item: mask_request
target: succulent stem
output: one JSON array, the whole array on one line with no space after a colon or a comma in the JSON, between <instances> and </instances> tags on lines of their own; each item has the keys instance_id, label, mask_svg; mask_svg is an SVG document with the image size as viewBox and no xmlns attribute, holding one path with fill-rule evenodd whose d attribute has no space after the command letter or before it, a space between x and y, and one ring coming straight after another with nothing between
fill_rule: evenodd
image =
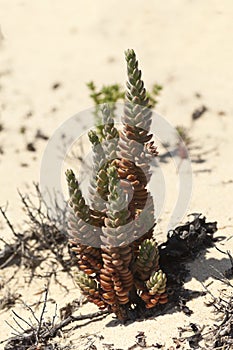
<instances>
[{"instance_id":1,"label":"succulent stem","mask_svg":"<svg viewBox=\"0 0 233 350\"><path fill-rule=\"evenodd\" d=\"M89 132L89 139L92 144L93 154L93 171L89 190L91 202L89 207L86 202L79 185L72 170L67 170L66 175L69 189L71 213L69 220L69 227L70 243L76 255L79 271L76 277L77 283L88 300L103 308L115 313L120 320L128 317L130 308L143 305L147 308L152 308L158 303L163 304L167 302L166 285L166 276L159 268L159 253L156 241L152 237L155 224L153 199L147 188L151 175L150 168L150 160L157 155L157 150L151 139L150 128L152 115L146 90L143 83L134 50L127 50L125 54L127 65L128 78L124 114L122 118L123 130L119 132L114 124L113 109L108 104L104 105L101 111L103 120L101 129ZM90 88L95 92L95 87L91 84ZM96 93L94 97L98 100Z\"/></svg>"}]
</instances>

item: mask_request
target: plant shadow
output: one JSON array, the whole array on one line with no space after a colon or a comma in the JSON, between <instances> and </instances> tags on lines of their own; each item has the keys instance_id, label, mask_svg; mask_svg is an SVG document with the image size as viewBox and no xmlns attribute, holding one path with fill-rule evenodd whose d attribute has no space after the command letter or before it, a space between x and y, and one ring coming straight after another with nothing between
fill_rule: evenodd
<instances>
[{"instance_id":1,"label":"plant shadow","mask_svg":"<svg viewBox=\"0 0 233 350\"><path fill-rule=\"evenodd\" d=\"M152 309L148 309L142 308L138 310L132 310L131 318L124 323L125 327L135 322L140 322L147 319L153 319L158 316L169 314L173 314L177 312L184 312L188 317L194 312L185 305L189 301L198 298L207 294L207 290L204 284L211 277L215 279L224 281L230 285L230 281L226 278L226 272L230 270L233 272L233 267L231 263L231 260L227 253L221 252L215 245L215 243L223 240L227 237L221 236L213 238L213 233L217 231L216 223L205 223L205 217L202 223L202 228L205 226L209 232L213 229L212 238L202 242L202 244L195 250L190 249L189 254L185 256L169 256L168 251L165 250L169 246L169 250L175 247L167 244L167 246L164 251L160 245L160 264L167 277L167 289L169 296L169 303L162 305L158 305ZM193 278L202 284L199 290L189 289L185 288L185 283L189 282ZM105 327L115 327L123 323L116 318L107 323ZM217 249L223 255L220 259L210 256L214 249ZM197 215L193 222L189 223L188 225L193 224L197 220L203 220ZM187 229L187 224L186 225L180 227Z\"/></svg>"}]
</instances>

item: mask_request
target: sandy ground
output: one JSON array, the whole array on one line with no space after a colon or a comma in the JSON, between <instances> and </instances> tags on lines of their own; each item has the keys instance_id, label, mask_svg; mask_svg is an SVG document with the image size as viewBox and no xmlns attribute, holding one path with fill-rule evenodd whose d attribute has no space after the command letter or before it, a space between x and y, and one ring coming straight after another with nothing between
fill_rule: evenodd
<instances>
[{"instance_id":1,"label":"sandy ground","mask_svg":"<svg viewBox=\"0 0 233 350\"><path fill-rule=\"evenodd\" d=\"M123 51L128 48L134 48L139 58L146 86L151 87L155 81L164 87L156 111L167 118L172 125L183 125L189 129L194 144L189 156L202 161L192 163L194 180L191 200L187 212L202 212L211 221L218 221L218 235L227 237L219 246L222 250L233 250L232 232L233 222L232 208L233 176L232 150L233 146L233 71L232 67L233 57L233 4L231 0L220 1L215 0L147 1L89 1L38 1L0 0L0 23L2 35L0 50L0 122L4 129L0 133L0 169L1 205L9 204L8 213L16 227L23 221L22 212L17 189L27 190L33 182L39 180L40 164L46 144L43 140L35 140L36 153L26 150L26 144L34 141L36 131L40 129L50 137L61 123L76 113L92 106L85 83L93 79L98 86L117 82L124 84L126 77ZM214 316L204 303L209 297L200 297L187 304L194 311L190 317L178 312L171 313L141 322L132 323L127 326L118 325L111 315L104 320L87 325L71 332L70 337L74 342L74 348L81 349L87 348L87 338L80 335L90 334L98 349L105 348L100 344L107 343L125 349L133 345L138 331L144 331L148 339L148 344L163 343L167 348L173 343L172 338L178 335L177 329L192 322L207 326L213 322ZM192 279L186 283L189 289L203 290L202 282L207 286L211 275L224 272L229 266L229 260L214 248L209 250L206 256L189 265ZM36 282L28 287L24 280L25 270L22 276L8 287L20 292L26 302L38 300L37 292L43 288L43 282ZM50 293L60 307L80 294L71 281L65 281L70 289L69 295L53 283ZM165 227L174 203L172 182L167 189L167 201L161 221L157 228L158 238ZM4 320L12 320L11 312L1 312L0 339L8 337L12 331ZM204 104L209 109L199 120L191 122L192 111ZM217 295L225 286L214 280L210 290ZM9 232L2 219L0 223L3 237L8 238ZM97 309L86 303L79 312L84 313ZM104 341L94 337L94 333L104 336ZM55 90L51 87L58 82L61 86ZM21 305L17 305L18 311L24 312ZM3 270L3 280L7 272ZM23 126L25 133L20 133Z\"/></svg>"}]
</instances>

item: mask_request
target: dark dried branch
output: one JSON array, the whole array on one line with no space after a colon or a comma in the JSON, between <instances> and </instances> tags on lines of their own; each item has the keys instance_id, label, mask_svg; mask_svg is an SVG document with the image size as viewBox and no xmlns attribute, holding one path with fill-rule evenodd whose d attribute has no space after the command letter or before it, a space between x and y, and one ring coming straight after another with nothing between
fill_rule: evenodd
<instances>
[{"instance_id":1,"label":"dark dried branch","mask_svg":"<svg viewBox=\"0 0 233 350\"><path fill-rule=\"evenodd\" d=\"M60 330L72 323L77 321L86 320L88 319L93 320L100 317L106 316L110 313L107 311L98 311L98 312L91 314L82 315L78 316L72 316L72 315L68 317L52 328L51 328L49 332L46 332L42 334L42 337L45 339L50 339L54 337L55 337L59 330Z\"/></svg>"},{"instance_id":2,"label":"dark dried branch","mask_svg":"<svg viewBox=\"0 0 233 350\"><path fill-rule=\"evenodd\" d=\"M48 288L46 288L44 302L42 310L40 317L39 324L37 332L37 336L36 334L38 341L39 342L40 337L40 333L42 326L43 318L46 308L47 301L48 295Z\"/></svg>"},{"instance_id":3,"label":"dark dried branch","mask_svg":"<svg viewBox=\"0 0 233 350\"><path fill-rule=\"evenodd\" d=\"M16 233L12 224L8 218L6 214L6 209L4 210L1 206L0 208L0 212L1 212L9 227L11 231L16 238L18 238L18 233Z\"/></svg>"},{"instance_id":4,"label":"dark dried branch","mask_svg":"<svg viewBox=\"0 0 233 350\"><path fill-rule=\"evenodd\" d=\"M23 349L25 350L30 348L30 346L41 344L39 345L48 345L48 341L55 337L58 333L60 331L65 327L74 322L86 320L95 321L104 317L108 315L108 311L99 311L95 313L77 316L70 316L60 322L56 324L48 322L42 322L44 307L40 317L41 323L35 327L32 326L20 316L16 314L21 320L29 325L29 329L28 329L22 333L17 334L16 336L6 340L0 342L0 344L7 342L3 350ZM9 324L9 326L16 332L18 331Z\"/></svg>"},{"instance_id":5,"label":"dark dried branch","mask_svg":"<svg viewBox=\"0 0 233 350\"><path fill-rule=\"evenodd\" d=\"M57 275L59 265L62 270L70 275L70 268L74 262L71 259L67 242L66 221L67 210L60 207L56 196L54 196L53 205L55 209L56 215L52 215L51 209L44 200L39 188L38 184L34 184L35 192L33 199L33 195L23 195L19 190L19 194L23 205L23 208L27 215L26 228L23 232L16 232L6 214L6 210L0 209L7 225L14 235L14 239L12 243L7 242L2 239L4 246L0 253L0 268L4 268L11 265L22 266L29 268L31 272L29 284L36 274L36 270L44 261L48 262L49 266L48 276L41 276L47 278L53 275L58 283L62 285L58 280Z\"/></svg>"}]
</instances>

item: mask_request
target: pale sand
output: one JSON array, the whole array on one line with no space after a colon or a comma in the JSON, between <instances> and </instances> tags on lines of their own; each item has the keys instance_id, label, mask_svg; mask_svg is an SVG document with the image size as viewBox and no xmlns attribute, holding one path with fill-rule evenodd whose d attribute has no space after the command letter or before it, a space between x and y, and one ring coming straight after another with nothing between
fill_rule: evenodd
<instances>
[{"instance_id":1,"label":"pale sand","mask_svg":"<svg viewBox=\"0 0 233 350\"><path fill-rule=\"evenodd\" d=\"M194 109L205 103L209 110L193 125L191 135L194 146L201 146L200 150L192 150L190 155L201 154L205 162L192 164L194 180L192 198L186 213L201 212L211 221L218 220L219 234L231 238L233 224L232 220L233 168L232 157L233 137L233 72L232 68L233 56L233 4L231 0L218 1L214 0L198 1L187 0L167 2L163 1L99 1L33 1L1 0L0 22L3 38L0 50L1 121L5 129L0 134L0 143L5 153L0 156L1 206L9 201L8 213L15 225L21 224L23 220L17 188L23 190L39 179L40 161L47 142L36 141L37 152L33 153L25 150L25 143L32 141L38 127L49 136L69 117L91 105L85 83L93 79L99 85L117 82L124 84L126 77L123 51L127 48L134 48L138 56L146 85L150 87L155 81L164 86L157 111L163 115L174 125L191 126L191 115ZM187 326L190 322L206 325L213 323L214 316L204 303L209 297L193 299L188 305L194 312L190 317L178 312L165 315L138 323L113 327L112 315L101 321L86 326L71 332L70 339L74 340L75 348L84 349L88 339L78 340L80 335L97 333L105 338L94 342L98 349L103 349L99 343L112 343L117 347L125 349L134 344L136 331L144 331L149 343L165 343L167 349L172 343L172 337L178 336L177 327ZM210 275L217 274L216 269L222 272L230 265L223 255L213 248L208 251L206 263L202 264L201 258L190 265L192 280L187 282L187 288L203 291L200 280L206 285L211 280ZM38 300L37 292L43 288L43 281L29 286L25 285L23 275L9 286L23 295L23 301L31 303ZM51 284L50 296L56 300L59 308L80 294L71 281L66 281L70 288L70 294L65 294L57 285ZM165 231L174 202L173 184L170 180L166 207L156 231L160 242ZM3 320L13 320L10 312L1 312L1 340L11 335L11 330ZM233 251L233 242L230 238L217 245L222 249ZM216 296L225 286L215 280L210 289ZM79 312L84 314L96 310L95 306L86 303ZM51 85L59 80L62 85L60 89L52 90ZM20 126L26 126L27 130L25 136L19 133ZM6 239L10 234L5 225L2 232ZM17 305L15 309L24 314L23 306ZM169 173L167 166L162 165L165 173ZM22 167L20 163L28 163L29 167ZM53 304L48 315L53 316ZM195 93L201 93L201 98L196 98ZM34 115L26 117L31 110ZM3 276L10 271L3 270Z\"/></svg>"}]
</instances>

